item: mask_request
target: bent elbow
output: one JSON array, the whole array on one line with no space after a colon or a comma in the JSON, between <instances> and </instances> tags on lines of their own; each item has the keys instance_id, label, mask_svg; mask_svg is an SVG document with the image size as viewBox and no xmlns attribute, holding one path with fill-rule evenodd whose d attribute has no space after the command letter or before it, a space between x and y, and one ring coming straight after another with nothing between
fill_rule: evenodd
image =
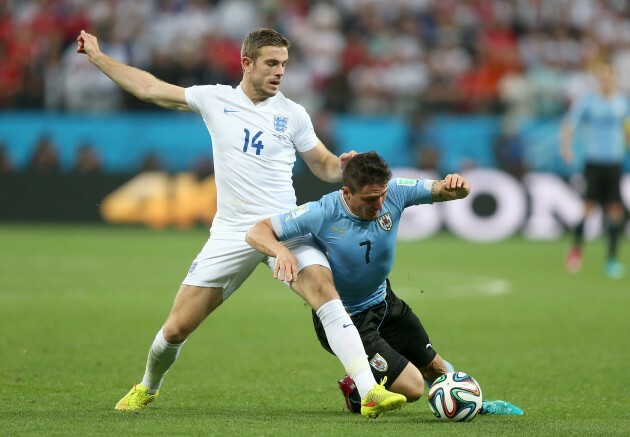
<instances>
[{"instance_id":1,"label":"bent elbow","mask_svg":"<svg viewBox=\"0 0 630 437\"><path fill-rule=\"evenodd\" d=\"M247 243L251 246L253 246L253 241L250 234L250 231L248 230L245 235L245 239L246 243Z\"/></svg>"}]
</instances>

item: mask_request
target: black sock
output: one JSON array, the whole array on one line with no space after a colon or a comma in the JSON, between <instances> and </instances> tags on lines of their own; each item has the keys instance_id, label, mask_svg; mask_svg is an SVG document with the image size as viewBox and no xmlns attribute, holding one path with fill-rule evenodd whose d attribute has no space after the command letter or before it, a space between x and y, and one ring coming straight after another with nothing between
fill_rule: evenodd
<instances>
[{"instance_id":1,"label":"black sock","mask_svg":"<svg viewBox=\"0 0 630 437\"><path fill-rule=\"evenodd\" d=\"M574 246L577 247L581 247L583 243L584 236L584 232L585 218L583 218L574 229Z\"/></svg>"},{"instance_id":2,"label":"black sock","mask_svg":"<svg viewBox=\"0 0 630 437\"><path fill-rule=\"evenodd\" d=\"M606 219L605 226L606 226L608 241L608 260L617 259L618 245L619 236L621 232L623 225L623 221L618 221Z\"/></svg>"}]
</instances>

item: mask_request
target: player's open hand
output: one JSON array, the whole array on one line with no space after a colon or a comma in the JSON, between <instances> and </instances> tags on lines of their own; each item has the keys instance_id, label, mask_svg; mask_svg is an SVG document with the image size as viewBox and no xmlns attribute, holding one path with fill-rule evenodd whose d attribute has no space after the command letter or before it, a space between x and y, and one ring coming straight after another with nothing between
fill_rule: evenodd
<instances>
[{"instance_id":1,"label":"player's open hand","mask_svg":"<svg viewBox=\"0 0 630 437\"><path fill-rule=\"evenodd\" d=\"M100 53L98 42L96 37L82 30L80 34L77 38L77 47L76 52L79 53L87 54L91 61L94 56Z\"/></svg>"},{"instance_id":2,"label":"player's open hand","mask_svg":"<svg viewBox=\"0 0 630 437\"><path fill-rule=\"evenodd\" d=\"M343 170L350 159L356 155L358 153L357 152L353 150L351 151L346 153L342 153L339 157L341 170Z\"/></svg>"},{"instance_id":3,"label":"player's open hand","mask_svg":"<svg viewBox=\"0 0 630 437\"><path fill-rule=\"evenodd\" d=\"M298 262L294 255L290 252L289 248L276 254L276 259L274 269L274 278L288 282L293 282L297 281L298 271Z\"/></svg>"}]
</instances>

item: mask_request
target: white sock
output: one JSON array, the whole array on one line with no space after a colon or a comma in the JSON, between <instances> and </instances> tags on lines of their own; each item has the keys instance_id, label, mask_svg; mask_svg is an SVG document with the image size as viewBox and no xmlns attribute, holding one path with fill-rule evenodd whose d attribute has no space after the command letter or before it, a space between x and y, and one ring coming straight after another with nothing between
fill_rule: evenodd
<instances>
[{"instance_id":1,"label":"white sock","mask_svg":"<svg viewBox=\"0 0 630 437\"><path fill-rule=\"evenodd\" d=\"M345 310L340 299L334 299L321 306L316 312L322 323L331 349L341 362L347 373L354 381L361 397L365 397L368 392L373 388L376 383L368 362L366 353L359 334L350 317Z\"/></svg>"},{"instance_id":2,"label":"white sock","mask_svg":"<svg viewBox=\"0 0 630 437\"><path fill-rule=\"evenodd\" d=\"M145 386L149 393L153 394L158 391L162 383L164 376L178 357L180 349L185 342L180 344L170 344L165 339L161 328L153 342L149 351L146 368L141 384Z\"/></svg>"}]
</instances>

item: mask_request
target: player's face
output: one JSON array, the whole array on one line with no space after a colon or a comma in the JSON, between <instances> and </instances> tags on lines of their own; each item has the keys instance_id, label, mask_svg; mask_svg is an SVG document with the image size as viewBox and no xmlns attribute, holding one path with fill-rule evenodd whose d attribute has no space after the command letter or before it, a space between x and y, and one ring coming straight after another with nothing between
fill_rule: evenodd
<instances>
[{"instance_id":1,"label":"player's face","mask_svg":"<svg viewBox=\"0 0 630 437\"><path fill-rule=\"evenodd\" d=\"M288 59L288 49L284 47L267 46L260 49L258 58L254 61L245 58L244 63L245 73L244 80L248 81L248 84L255 96L253 100L263 101L267 98L275 96L278 93Z\"/></svg>"},{"instance_id":2,"label":"player's face","mask_svg":"<svg viewBox=\"0 0 630 437\"><path fill-rule=\"evenodd\" d=\"M600 85L600 89L605 93L611 92L615 88L616 84L615 76L613 68L608 65L599 67L597 71L597 77Z\"/></svg>"},{"instance_id":3,"label":"player's face","mask_svg":"<svg viewBox=\"0 0 630 437\"><path fill-rule=\"evenodd\" d=\"M344 197L351 211L360 218L366 220L373 220L377 218L382 208L387 195L388 186L379 184L370 184L364 186L355 193L351 193L347 187L343 187Z\"/></svg>"}]
</instances>

